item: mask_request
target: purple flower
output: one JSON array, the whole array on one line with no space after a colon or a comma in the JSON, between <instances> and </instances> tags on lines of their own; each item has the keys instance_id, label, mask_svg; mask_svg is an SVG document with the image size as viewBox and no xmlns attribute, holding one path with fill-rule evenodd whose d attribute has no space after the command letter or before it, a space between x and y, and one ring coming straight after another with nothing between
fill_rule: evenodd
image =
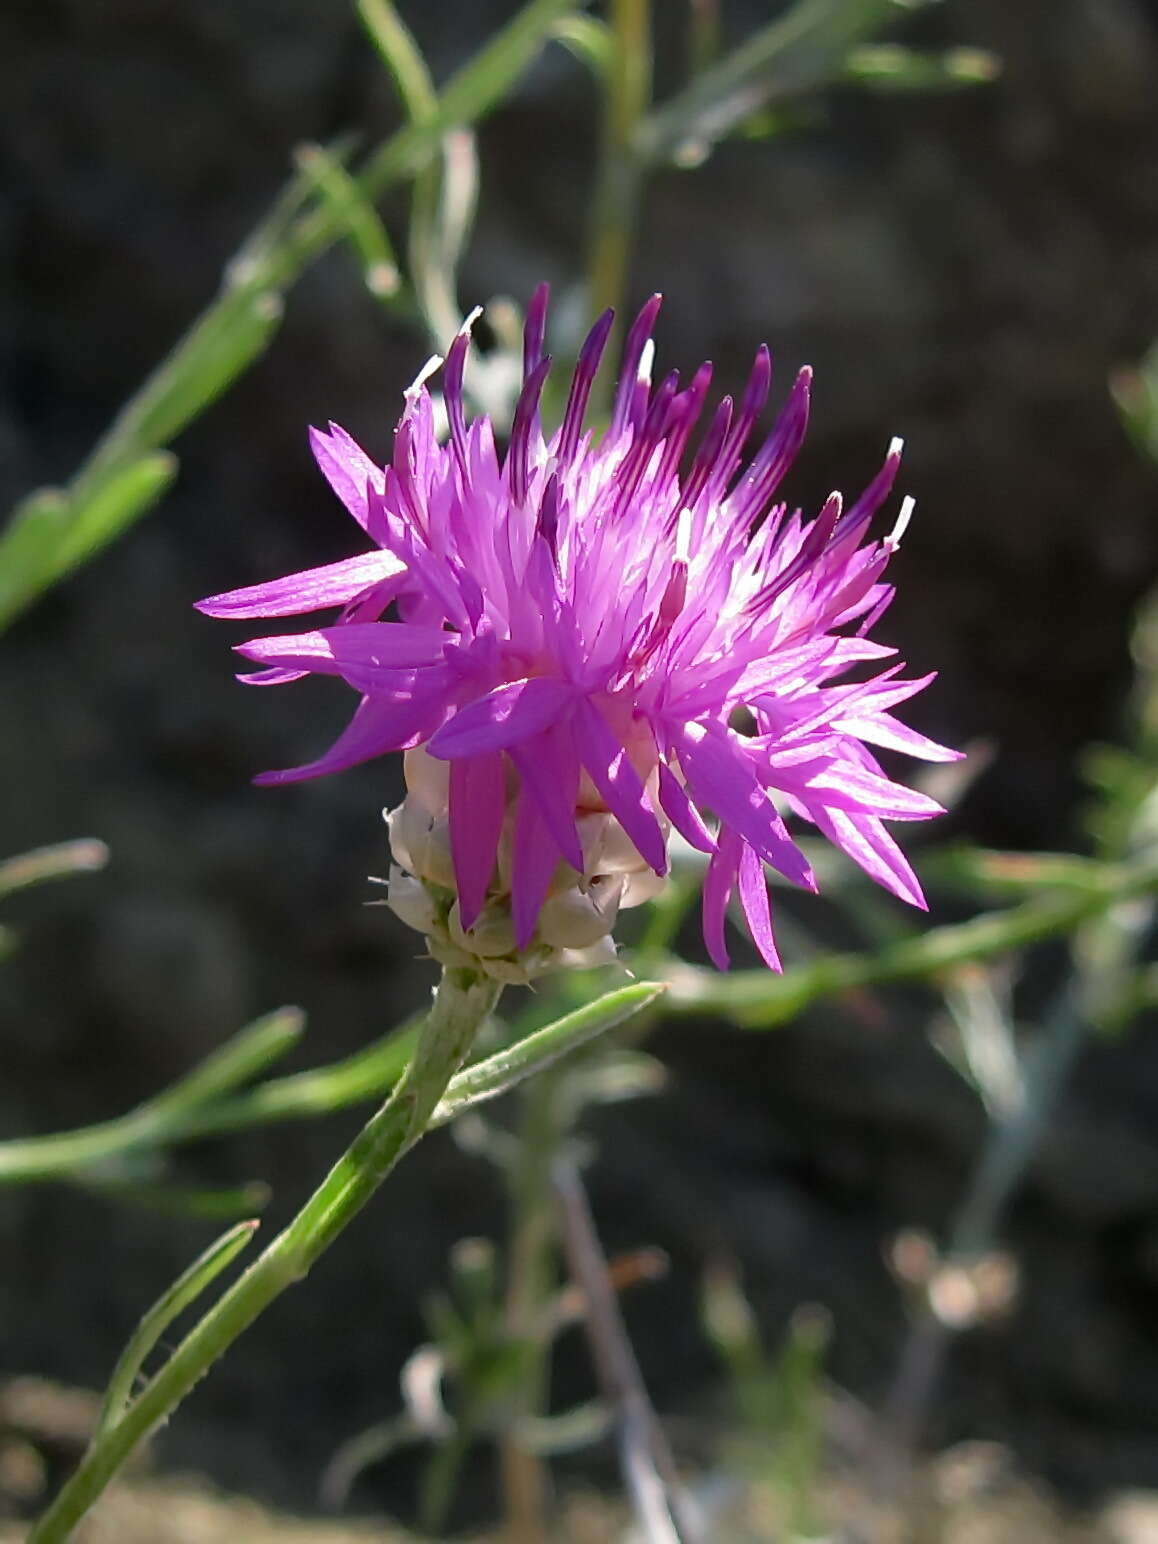
<instances>
[{"instance_id":1,"label":"purple flower","mask_svg":"<svg viewBox=\"0 0 1158 1544\"><path fill-rule=\"evenodd\" d=\"M715 963L725 968L724 912L735 890L761 956L778 969L763 864L810 890L816 879L784 822L786 812L810 822L890 892L923 907L919 882L883 822L930 818L941 806L886 776L868 745L941 761L958 755L901 724L890 711L933 679L901 680L899 664L850 683L848 673L895 654L866 636L893 596L883 577L909 515L908 500L890 536L868 539L870 521L893 487L901 452L895 441L879 473L846 513L836 493L810 522L774 498L806 432L811 372L802 370L769 437L745 460L745 446L770 392L770 354L760 349L739 404L722 399L693 453L687 447L709 391L709 364L683 387L675 371L654 388L650 379L658 295L646 304L628 334L610 425L600 440L583 428L587 402L612 323L609 312L590 331L574 373L560 429L546 437L538 407L551 362L543 353L547 295L543 286L528 307L523 382L505 455L499 455L489 419L466 420L462 398L469 325L453 341L442 372L449 442L440 445L425 375L408 391L390 465L378 468L340 427L311 435L320 468L374 546L364 555L200 602L212 617L276 617L341 606L332 626L244 643L238 651L263 668L241 679L271 685L313 673L341 676L362 698L349 727L321 759L257 779L278 784L321 775L417 746L448 766L446 836L462 929L472 929L491 896L508 893L517 949L527 949L563 863L581 880L592 869L582 829L585 815L606 811L656 876L666 873L669 828L709 856L703 898L705 940Z\"/></svg>"}]
</instances>

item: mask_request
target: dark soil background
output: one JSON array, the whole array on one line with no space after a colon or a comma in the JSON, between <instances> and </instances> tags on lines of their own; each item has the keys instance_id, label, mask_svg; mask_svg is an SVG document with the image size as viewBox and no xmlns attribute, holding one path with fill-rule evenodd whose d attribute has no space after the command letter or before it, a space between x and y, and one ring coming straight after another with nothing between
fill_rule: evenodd
<instances>
[{"instance_id":1,"label":"dark soil background","mask_svg":"<svg viewBox=\"0 0 1158 1544\"><path fill-rule=\"evenodd\" d=\"M1073 841L1077 751L1120 725L1132 607L1158 574L1158 473L1130 450L1105 389L1108 371L1141 355L1158 332L1158 6L1151 0L950 0L908 24L913 41L987 46L1005 61L998 84L936 98L833 92L791 138L724 146L703 171L662 176L642 212L635 290L666 292L661 355L683 367L710 356L734 386L761 339L774 345L782 391L803 361L817 367L813 432L787 491L805 504L869 478L894 432L907 438L904 488L919 500L887 629L917 670L942 671L912 716L943 739L992 741L997 755L955 821L983 841L1029 847ZM311 465L304 426L333 417L383 455L400 393L427 349L376 311L345 254L331 254L296 288L272 351L179 445L183 472L165 506L20 622L0 648L0 853L85 833L112 845L107 874L44 890L9 907L27 942L0 975L0 1130L14 1135L98 1119L159 1088L257 1012L294 1000L311 1014L304 1065L353 1050L422 999L430 979L399 924L365 906L365 877L386 864L378 807L395 797L396 770L376 767L289 791L252 790L252 772L303 759L325 743L349 706L338 692L246 693L232 681L228 631L192 613L195 597L351 552L352 533ZM113 413L214 291L223 265L281 184L295 143L394 121L377 62L344 3L314 0L5 0L0 23L0 504L71 473ZM610 1245L659 1242L674 1255L672 1281L635 1299L633 1328L660 1409L695 1409L717 1375L695 1319L694 1282L714 1249L737 1253L772 1334L796 1302L821 1299L836 1315L833 1374L871 1400L887 1381L904 1316L881 1251L900 1225L938 1226L951 1213L981 1128L969 1097L929 1049L911 1013L866 1028L834 1008L767 1038L687 1025L658 1042L675 1073L667 1096L601 1115L593 1197ZM960 1345L932 1437L995 1436L1077 1491L1158 1482L1158 1038L1092 1050L1013 1221L1025 1288L1013 1320ZM304 1504L336 1443L396 1408L396 1370L421 1332L417 1306L459 1236L502 1228L495 1177L443 1134L428 1143L335 1252L240 1343L163 1436L165 1458L278 1500ZM210 1227L48 1187L0 1194L0 1368L99 1386L140 1311L209 1238ZM461 290L466 305L550 278L562 295L575 283L592 156L592 95L572 61L553 50L480 134L484 208ZM204 1145L179 1159L188 1178L271 1180L275 1219L289 1211L353 1125L352 1117ZM442 78L515 9L508 0L401 5ZM739 37L770 8L725 0L727 26ZM586 1392L579 1352L564 1361L564 1392ZM402 1465L379 1474L380 1499L401 1495Z\"/></svg>"}]
</instances>

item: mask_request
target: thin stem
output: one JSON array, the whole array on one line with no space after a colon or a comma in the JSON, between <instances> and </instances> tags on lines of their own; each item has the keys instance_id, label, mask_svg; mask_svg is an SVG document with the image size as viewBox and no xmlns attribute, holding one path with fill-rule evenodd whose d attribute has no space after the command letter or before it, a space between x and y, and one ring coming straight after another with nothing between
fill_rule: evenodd
<instances>
[{"instance_id":1,"label":"thin stem","mask_svg":"<svg viewBox=\"0 0 1158 1544\"><path fill-rule=\"evenodd\" d=\"M516 1410L498 1442L506 1544L541 1544L547 1537L548 1476L542 1460L521 1439L518 1425L543 1413L549 1369L549 1346L537 1343L543 1311L555 1285L554 1220L551 1202L550 1171L567 1126L560 1099L560 1070L539 1077L523 1094L519 1131L508 1182L511 1215L506 1306L507 1334L528 1346L526 1372L521 1384Z\"/></svg>"},{"instance_id":2,"label":"thin stem","mask_svg":"<svg viewBox=\"0 0 1158 1544\"><path fill-rule=\"evenodd\" d=\"M162 1149L195 1138L278 1121L315 1116L384 1095L404 1072L417 1038L416 1026L404 1027L343 1060L315 1070L272 1079L238 1095L228 1091L288 1049L304 1027L299 1010L285 1008L252 1024L170 1089L120 1118L78 1130L0 1143L0 1185L54 1180L91 1183L87 1170L131 1151ZM455 1075L430 1122L443 1125L484 1101L494 1097L652 1004L665 989L662 983L644 981L606 993Z\"/></svg>"},{"instance_id":3,"label":"thin stem","mask_svg":"<svg viewBox=\"0 0 1158 1544\"><path fill-rule=\"evenodd\" d=\"M377 1111L289 1225L192 1330L116 1425L93 1442L78 1468L29 1535L28 1544L63 1544L137 1445L169 1415L235 1339L289 1286L305 1277L312 1265L367 1203L396 1163L421 1137L453 1074L464 1061L479 1027L494 1007L500 988L472 971L445 969L408 1070L383 1106Z\"/></svg>"},{"instance_id":4,"label":"thin stem","mask_svg":"<svg viewBox=\"0 0 1158 1544\"><path fill-rule=\"evenodd\" d=\"M679 1482L673 1458L648 1396L623 1321L579 1174L573 1163L557 1161L551 1175L560 1210L564 1248L572 1278L585 1298L585 1326L603 1396L613 1410L619 1435L621 1465L637 1520L647 1544L699 1544L702 1530Z\"/></svg>"},{"instance_id":5,"label":"thin stem","mask_svg":"<svg viewBox=\"0 0 1158 1544\"><path fill-rule=\"evenodd\" d=\"M283 294L307 265L348 232L344 201L308 201L315 190L316 172L303 171L294 178L227 270L222 291L128 402L65 488L41 490L22 502L0 534L0 627L6 626L44 591L154 504L177 471L175 458L153 450L171 441L265 351L281 318ZM374 151L352 177L361 196L373 201L399 182L415 176L438 155L445 133L471 124L497 106L564 17L574 9L575 0L531 0L453 76L439 96L436 111L421 122L410 122Z\"/></svg>"},{"instance_id":6,"label":"thin stem","mask_svg":"<svg viewBox=\"0 0 1158 1544\"><path fill-rule=\"evenodd\" d=\"M593 198L587 269L590 319L610 308L616 309L617 325L607 349L607 358L616 358L643 172L634 144L637 126L649 109L651 97L651 33L650 0L610 0L611 47L607 75L600 155ZM596 415L605 407L610 380L602 371L593 404Z\"/></svg>"},{"instance_id":7,"label":"thin stem","mask_svg":"<svg viewBox=\"0 0 1158 1544\"><path fill-rule=\"evenodd\" d=\"M457 1478L474 1437L474 1424L469 1411L463 1411L456 1419L454 1427L434 1448L423 1472L418 1509L418 1526L422 1537L434 1540L442 1535L454 1496Z\"/></svg>"},{"instance_id":8,"label":"thin stem","mask_svg":"<svg viewBox=\"0 0 1158 1544\"><path fill-rule=\"evenodd\" d=\"M895 0L799 0L710 66L693 76L685 86L641 121L636 139L636 157L648 168L693 150L696 162L746 118L768 104L814 90L840 75L849 49L877 31L900 12Z\"/></svg>"},{"instance_id":9,"label":"thin stem","mask_svg":"<svg viewBox=\"0 0 1158 1544\"><path fill-rule=\"evenodd\" d=\"M1072 989L1068 989L1050 1015L1023 1071L1024 1099L1005 1117L993 1122L942 1259L941 1269L974 1265L994 1248L1004 1214L1036 1151L1081 1048L1086 1042L1088 1027ZM922 1308L905 1343L882 1421L882 1466L886 1491L896 1491L909 1467L954 1329L927 1302Z\"/></svg>"},{"instance_id":10,"label":"thin stem","mask_svg":"<svg viewBox=\"0 0 1158 1544\"><path fill-rule=\"evenodd\" d=\"M670 985L664 1011L673 1014L717 1012L741 1028L764 1029L789 1021L818 998L854 987L934 977L965 963L1019 950L1041 940L1072 931L1124 900L1158 891L1158 861L1150 858L1123 865L1105 864L1084 890L1043 895L1006 909L983 913L965 922L938 927L868 954L822 954L777 976L765 970L737 970L727 976L677 960L648 959L647 968L668 976Z\"/></svg>"}]
</instances>

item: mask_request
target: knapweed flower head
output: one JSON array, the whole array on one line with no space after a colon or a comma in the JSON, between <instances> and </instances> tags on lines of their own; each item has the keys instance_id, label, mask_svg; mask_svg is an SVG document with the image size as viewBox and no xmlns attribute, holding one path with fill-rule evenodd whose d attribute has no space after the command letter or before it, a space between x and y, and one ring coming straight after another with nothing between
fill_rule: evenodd
<instances>
[{"instance_id":1,"label":"knapweed flower head","mask_svg":"<svg viewBox=\"0 0 1158 1544\"><path fill-rule=\"evenodd\" d=\"M523 385L504 454L486 416L467 422L463 388L470 324L452 342L442 371L447 437L441 444L426 369L407 393L390 463L379 467L340 427L311 434L319 467L373 545L359 556L201 602L201 610L218 617L280 617L340 606L336 621L317 630L260 638L239 647L261 669L241 679L268 686L315 673L342 677L361 697L349 727L322 758L257 780L283 784L404 750L408 797L389 817L394 860L389 901L448 962L480 961L503 979L524 979L573 951L607 950L617 909L653 894L667 871L671 828L708 857L703 889L704 936L713 961L726 968L725 911L735 893L761 956L778 969L764 864L808 890L816 880L784 817L809 822L893 894L921 907L921 888L884 822L929 818L941 807L886 775L870 746L946 761L957 755L900 723L890 711L933 679L901 680L899 664L876 668L896 652L867 636L894 593L883 577L909 516L907 500L890 534L872 540L869 524L893 488L901 451L894 441L879 473L846 512L836 493L810 521L775 498L805 435L811 372L802 370L769 437L747 458L745 449L770 392L770 354L761 348L738 404L725 396L690 449L709 392L710 364L683 386L676 371L652 385L653 333L660 302L653 296L628 332L609 426L600 438L584 428L588 400L613 321L604 314L584 342L558 430L545 433L538 408L547 377L545 286L527 310Z\"/></svg>"}]
</instances>

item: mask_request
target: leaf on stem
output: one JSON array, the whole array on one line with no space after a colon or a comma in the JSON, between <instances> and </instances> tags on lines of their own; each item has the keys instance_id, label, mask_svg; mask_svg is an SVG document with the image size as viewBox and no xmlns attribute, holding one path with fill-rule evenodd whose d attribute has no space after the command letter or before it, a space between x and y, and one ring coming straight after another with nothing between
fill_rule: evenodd
<instances>
[{"instance_id":1,"label":"leaf on stem","mask_svg":"<svg viewBox=\"0 0 1158 1544\"><path fill-rule=\"evenodd\" d=\"M309 180L301 174L293 179L226 269L222 291L125 407L66 489L44 489L20 503L0 538L0 629L7 625L53 583L146 512L171 478L175 462L148 454L169 442L235 380L267 347L282 315L282 293L311 261L347 231L347 223L326 199L302 210L310 194ZM368 201L430 163L448 131L468 125L498 105L549 38L560 20L578 9L575 0L532 0L449 80L428 121L409 124L376 149L358 175L358 186Z\"/></svg>"},{"instance_id":2,"label":"leaf on stem","mask_svg":"<svg viewBox=\"0 0 1158 1544\"><path fill-rule=\"evenodd\" d=\"M209 1246L146 1313L117 1364L110 1380L98 1420L94 1442L117 1424L131 1400L135 1384L144 1362L170 1324L186 1307L190 1306L246 1245L260 1224L254 1219L236 1225Z\"/></svg>"},{"instance_id":3,"label":"leaf on stem","mask_svg":"<svg viewBox=\"0 0 1158 1544\"><path fill-rule=\"evenodd\" d=\"M727 976L673 959L665 965L672 989L666 1005L672 1013L718 1012L741 1028L766 1029L789 1021L817 999L855 987L905 980L936 979L967 963L1025 948L1042 940L1073 932L1083 923L1130 899L1158 893L1158 858L1129 864L1100 866L1100 875L1088 888L1040 893L1018 905L980 914L963 923L941 926L866 953L822 954L777 976L764 970L737 970Z\"/></svg>"},{"instance_id":4,"label":"leaf on stem","mask_svg":"<svg viewBox=\"0 0 1158 1544\"><path fill-rule=\"evenodd\" d=\"M899 12L899 0L797 0L796 4L693 79L669 101L650 112L640 125L635 139L640 157L649 164L677 159L681 164L697 164L709 154L713 146L754 114L776 102L820 88L841 76L850 49L882 28Z\"/></svg>"},{"instance_id":5,"label":"leaf on stem","mask_svg":"<svg viewBox=\"0 0 1158 1544\"><path fill-rule=\"evenodd\" d=\"M642 982L613 991L454 1076L430 1121L431 1127L446 1124L471 1108L510 1090L530 1076L649 1006L668 989L663 982Z\"/></svg>"},{"instance_id":6,"label":"leaf on stem","mask_svg":"<svg viewBox=\"0 0 1158 1544\"><path fill-rule=\"evenodd\" d=\"M119 1118L77 1130L0 1143L0 1185L77 1176L128 1153L160 1148L214 1126L206 1118L206 1110L215 1111L214 1102L263 1070L292 1047L304 1031L304 1017L298 1008L284 1008L251 1024L166 1091Z\"/></svg>"},{"instance_id":7,"label":"leaf on stem","mask_svg":"<svg viewBox=\"0 0 1158 1544\"><path fill-rule=\"evenodd\" d=\"M289 1005L266 1015L240 1031L178 1082L139 1108L137 1115L147 1112L154 1121L178 1123L182 1115L231 1091L250 1080L289 1052L300 1041L305 1029L305 1016L301 1009Z\"/></svg>"},{"instance_id":8,"label":"leaf on stem","mask_svg":"<svg viewBox=\"0 0 1158 1544\"><path fill-rule=\"evenodd\" d=\"M99 1173L77 1175L77 1184L85 1190L116 1201L160 1213L216 1221L232 1220L265 1209L271 1197L270 1187L264 1181L253 1181L240 1186L224 1187L172 1186L139 1182L134 1179L111 1178Z\"/></svg>"},{"instance_id":9,"label":"leaf on stem","mask_svg":"<svg viewBox=\"0 0 1158 1544\"><path fill-rule=\"evenodd\" d=\"M958 47L936 52L914 50L897 44L874 44L855 47L846 56L843 78L854 84L883 94L954 90L990 83L1001 74L1001 60L989 50L970 47Z\"/></svg>"},{"instance_id":10,"label":"leaf on stem","mask_svg":"<svg viewBox=\"0 0 1158 1544\"><path fill-rule=\"evenodd\" d=\"M338 160L318 144L300 146L295 153L295 160L324 201L328 204L338 225L344 229L359 258L366 286L376 298L386 301L398 298L401 287L401 277L394 250L385 226L378 213L357 182Z\"/></svg>"},{"instance_id":11,"label":"leaf on stem","mask_svg":"<svg viewBox=\"0 0 1158 1544\"><path fill-rule=\"evenodd\" d=\"M554 27L552 37L590 70L597 80L605 81L612 66L613 39L606 25L592 17L581 15L563 17Z\"/></svg>"}]
</instances>

